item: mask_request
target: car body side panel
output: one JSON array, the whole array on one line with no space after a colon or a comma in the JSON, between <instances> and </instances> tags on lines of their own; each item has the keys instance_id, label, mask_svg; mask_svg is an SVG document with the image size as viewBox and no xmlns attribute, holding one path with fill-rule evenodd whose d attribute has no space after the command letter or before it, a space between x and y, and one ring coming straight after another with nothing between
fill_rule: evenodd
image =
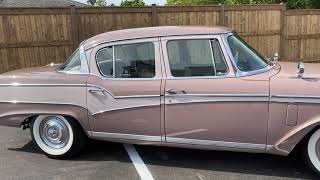
<instances>
[{"instance_id":1,"label":"car body side panel","mask_svg":"<svg viewBox=\"0 0 320 180\"><path fill-rule=\"evenodd\" d=\"M87 94L89 119L92 129L93 137L101 139L108 139L108 136L115 136L114 132L119 136L124 136L128 138L151 136L155 136L161 139L162 134L161 125L161 97L162 71L162 65L160 59L160 46L158 42L158 38L147 38L138 40L122 41L102 44L92 49L90 60L90 75L88 82L89 90ZM98 50L102 48L114 45L123 44L139 43L142 42L153 42L155 49L155 72L156 74L154 78L107 78L101 75L97 65L95 57ZM104 93L91 93L89 89L103 89Z\"/></svg>"},{"instance_id":2,"label":"car body side panel","mask_svg":"<svg viewBox=\"0 0 320 180\"><path fill-rule=\"evenodd\" d=\"M91 76L88 81L89 83L102 88L108 91L101 94L88 92L88 100L89 120L92 126L92 130L96 132L118 133L146 135L155 135L160 136L160 86L161 80L140 81L140 83L135 81L122 81L104 80L94 76Z\"/></svg>"},{"instance_id":3,"label":"car body side panel","mask_svg":"<svg viewBox=\"0 0 320 180\"><path fill-rule=\"evenodd\" d=\"M84 108L79 106L62 104L58 104L36 103L0 103L0 124L2 125L14 127L20 127L21 123L27 118L40 114L48 114L57 115L55 114L70 116L77 120L83 128L85 132L89 131L90 129L87 116L87 110Z\"/></svg>"},{"instance_id":4,"label":"car body side panel","mask_svg":"<svg viewBox=\"0 0 320 180\"><path fill-rule=\"evenodd\" d=\"M19 127L21 122L28 116L36 114L66 114L75 117L80 123L85 130L90 130L87 115L83 112L87 112L86 97L87 87L86 85L87 75L72 75L55 72L54 68L44 67L35 69L38 71L25 69L4 74L0 78L0 104L1 108L0 112L1 124ZM9 116L11 120L5 119Z\"/></svg>"},{"instance_id":5,"label":"car body side panel","mask_svg":"<svg viewBox=\"0 0 320 180\"><path fill-rule=\"evenodd\" d=\"M202 139L244 143L265 144L267 131L268 105L269 98L268 95L268 81L248 81L235 78L227 79L213 79L175 80L168 80L165 86L175 89L184 89L188 94L166 98L166 127L167 137L178 137L190 139ZM203 93L208 96L201 97ZM223 97L219 96L223 93Z\"/></svg>"},{"instance_id":6,"label":"car body side panel","mask_svg":"<svg viewBox=\"0 0 320 180\"><path fill-rule=\"evenodd\" d=\"M289 154L292 150L300 141L303 137L320 124L320 79L318 75L316 75L319 70L320 66L316 64L306 64L306 71L303 78L298 78L296 73L297 63L281 63L281 69L280 73L273 77L270 82L271 89L270 87L271 96L269 121L268 130L268 143L274 145L269 153L284 155ZM293 105L297 106L297 120L296 125L291 125L286 121L288 117L288 108Z\"/></svg>"},{"instance_id":7,"label":"car body side panel","mask_svg":"<svg viewBox=\"0 0 320 180\"><path fill-rule=\"evenodd\" d=\"M234 68L220 37L221 36L193 36L171 37L161 38L167 74L166 85L166 89L184 90L184 94L172 95L166 94L165 99L165 114L166 138L167 142L177 142L197 144L197 143L208 144L216 148L226 146L232 146L236 149L245 148L258 148L260 152L264 152L267 146L266 142L268 115L269 93L269 78L278 72L273 70L265 73L240 78L235 76ZM166 51L166 42L175 39L218 39L230 71L226 76L218 77L187 77L177 78L171 76L168 55Z\"/></svg>"}]
</instances>

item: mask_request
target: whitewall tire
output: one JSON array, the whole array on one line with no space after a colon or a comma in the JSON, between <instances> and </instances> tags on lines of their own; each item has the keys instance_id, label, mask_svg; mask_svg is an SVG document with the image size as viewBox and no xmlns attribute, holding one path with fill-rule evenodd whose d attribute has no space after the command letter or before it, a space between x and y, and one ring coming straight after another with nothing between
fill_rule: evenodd
<instances>
[{"instance_id":1,"label":"whitewall tire","mask_svg":"<svg viewBox=\"0 0 320 180\"><path fill-rule=\"evenodd\" d=\"M316 173L320 174L320 128L313 133L309 139L308 143L306 145L306 150L305 154L306 156L306 160L307 162Z\"/></svg>"},{"instance_id":2,"label":"whitewall tire","mask_svg":"<svg viewBox=\"0 0 320 180\"><path fill-rule=\"evenodd\" d=\"M44 152L48 157L59 159L63 159L71 156L76 154L83 148L86 141L86 137L78 123L75 122L75 121L60 115L40 115L34 119L31 124L31 135L34 142L40 150Z\"/></svg>"}]
</instances>

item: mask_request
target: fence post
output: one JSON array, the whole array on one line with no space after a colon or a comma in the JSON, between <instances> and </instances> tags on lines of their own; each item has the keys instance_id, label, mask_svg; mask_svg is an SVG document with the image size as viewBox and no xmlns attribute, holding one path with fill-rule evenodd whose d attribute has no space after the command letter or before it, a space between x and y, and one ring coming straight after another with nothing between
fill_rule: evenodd
<instances>
[{"instance_id":1,"label":"fence post","mask_svg":"<svg viewBox=\"0 0 320 180\"><path fill-rule=\"evenodd\" d=\"M221 26L225 26L225 6L223 3L220 5L219 20L219 25Z\"/></svg>"},{"instance_id":2,"label":"fence post","mask_svg":"<svg viewBox=\"0 0 320 180\"><path fill-rule=\"evenodd\" d=\"M152 4L152 26L158 26L158 20L157 9L156 4Z\"/></svg>"},{"instance_id":3,"label":"fence post","mask_svg":"<svg viewBox=\"0 0 320 180\"><path fill-rule=\"evenodd\" d=\"M72 38L73 46L74 50L78 48L79 40L79 35L77 19L76 9L77 8L73 5L70 6L71 20L71 28Z\"/></svg>"},{"instance_id":4,"label":"fence post","mask_svg":"<svg viewBox=\"0 0 320 180\"><path fill-rule=\"evenodd\" d=\"M284 59L285 57L285 52L286 30L286 17L285 13L287 8L287 4L286 2L282 2L281 16L280 29L280 53L279 51L280 55L280 59Z\"/></svg>"}]
</instances>

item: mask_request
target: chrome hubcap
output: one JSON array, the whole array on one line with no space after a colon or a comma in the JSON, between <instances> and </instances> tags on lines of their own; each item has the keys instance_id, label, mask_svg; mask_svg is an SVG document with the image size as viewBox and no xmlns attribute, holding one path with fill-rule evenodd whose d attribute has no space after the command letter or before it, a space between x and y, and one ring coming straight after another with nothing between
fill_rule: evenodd
<instances>
[{"instance_id":1,"label":"chrome hubcap","mask_svg":"<svg viewBox=\"0 0 320 180\"><path fill-rule=\"evenodd\" d=\"M69 139L69 131L67 126L64 122L64 121L57 117L53 116L48 116L50 117L45 118L40 124L39 130L42 141L49 147L57 149L62 148L68 143Z\"/></svg>"}]
</instances>

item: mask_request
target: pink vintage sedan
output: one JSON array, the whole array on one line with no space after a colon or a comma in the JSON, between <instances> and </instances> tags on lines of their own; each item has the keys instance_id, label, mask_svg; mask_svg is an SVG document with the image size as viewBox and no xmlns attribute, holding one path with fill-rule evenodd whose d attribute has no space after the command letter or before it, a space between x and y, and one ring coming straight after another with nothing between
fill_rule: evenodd
<instances>
[{"instance_id":1,"label":"pink vintage sedan","mask_svg":"<svg viewBox=\"0 0 320 180\"><path fill-rule=\"evenodd\" d=\"M151 27L114 31L98 35L84 41L64 65L25 69L5 73L0 76L0 125L30 128L32 137L36 145L50 158L66 158L76 154L86 145L87 138L135 144L147 144L193 148L238 151L287 155L295 149L299 148L312 168L318 172L320 171L320 66L316 64L288 63L267 60L246 43L236 34L227 28L217 27Z\"/></svg>"}]
</instances>

